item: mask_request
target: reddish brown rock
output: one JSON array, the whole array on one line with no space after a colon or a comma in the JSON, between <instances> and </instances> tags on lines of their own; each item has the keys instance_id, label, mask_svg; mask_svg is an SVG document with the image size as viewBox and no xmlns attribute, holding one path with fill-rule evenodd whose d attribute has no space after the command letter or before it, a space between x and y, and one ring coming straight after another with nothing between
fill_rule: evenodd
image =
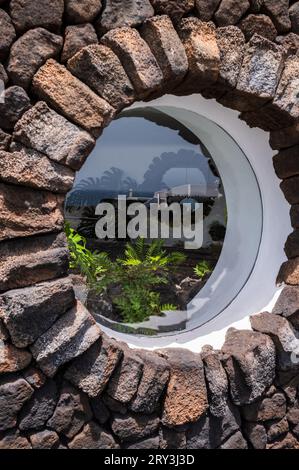
<instances>
[{"instance_id":1,"label":"reddish brown rock","mask_svg":"<svg viewBox=\"0 0 299 470\"><path fill-rule=\"evenodd\" d=\"M97 24L99 34L104 34L108 31L116 28L128 26L135 27L143 23L147 19L154 16L154 10L149 0L106 0L104 9L100 18Z\"/></svg>"},{"instance_id":2,"label":"reddish brown rock","mask_svg":"<svg viewBox=\"0 0 299 470\"><path fill-rule=\"evenodd\" d=\"M74 308L70 310L58 319L55 324L45 331L35 342L30 348L33 356L41 370L49 377L54 377L59 367L77 357L82 355L86 351L97 341L101 334L101 330L93 318L81 303L77 302Z\"/></svg>"},{"instance_id":3,"label":"reddish brown rock","mask_svg":"<svg viewBox=\"0 0 299 470\"><path fill-rule=\"evenodd\" d=\"M34 392L31 386L23 379L16 375L8 375L1 379L0 380L0 431L2 431L16 427L18 413L22 408L25 402L29 400L33 393Z\"/></svg>"},{"instance_id":4,"label":"reddish brown rock","mask_svg":"<svg viewBox=\"0 0 299 470\"><path fill-rule=\"evenodd\" d=\"M121 109L134 101L134 89L119 59L110 48L102 45L94 45L85 48L69 60L67 66L71 73L87 84L90 88L112 105L116 109Z\"/></svg>"},{"instance_id":5,"label":"reddish brown rock","mask_svg":"<svg viewBox=\"0 0 299 470\"><path fill-rule=\"evenodd\" d=\"M299 144L299 124L294 124L293 126L285 128L271 132L270 137L270 144L273 149L275 149L279 150L279 149L291 147Z\"/></svg>"},{"instance_id":6,"label":"reddish brown rock","mask_svg":"<svg viewBox=\"0 0 299 470\"><path fill-rule=\"evenodd\" d=\"M51 232L56 232L61 231L64 223L63 208L63 197L47 192L37 191L27 188L2 184L0 182L0 240L2 240Z\"/></svg>"},{"instance_id":7,"label":"reddish brown rock","mask_svg":"<svg viewBox=\"0 0 299 470\"><path fill-rule=\"evenodd\" d=\"M21 88L17 86L13 86L5 90L4 95L4 103L0 103L0 126L5 130L12 130L16 123L27 110L31 107L30 100L26 92Z\"/></svg>"},{"instance_id":8,"label":"reddish brown rock","mask_svg":"<svg viewBox=\"0 0 299 470\"><path fill-rule=\"evenodd\" d=\"M268 105L268 103L264 106L256 111L243 112L239 117L240 119L245 121L250 127L257 127L267 132L275 131L285 127L291 126L295 122L291 115L284 111L280 110L270 102Z\"/></svg>"},{"instance_id":9,"label":"reddish brown rock","mask_svg":"<svg viewBox=\"0 0 299 470\"><path fill-rule=\"evenodd\" d=\"M81 0L79 3L78 0L65 0L65 11L67 22L70 24L85 23L92 22L97 16L101 12L102 4L101 0Z\"/></svg>"},{"instance_id":10,"label":"reddish brown rock","mask_svg":"<svg viewBox=\"0 0 299 470\"><path fill-rule=\"evenodd\" d=\"M284 449L299 449L299 444L296 438L290 433L288 433L287 436L283 437L278 441L267 445L267 449L275 450L276 448L277 450Z\"/></svg>"},{"instance_id":11,"label":"reddish brown rock","mask_svg":"<svg viewBox=\"0 0 299 470\"><path fill-rule=\"evenodd\" d=\"M299 145L282 150L274 156L273 161L275 170L278 177L282 179L285 179L299 174Z\"/></svg>"},{"instance_id":12,"label":"reddish brown rock","mask_svg":"<svg viewBox=\"0 0 299 470\"><path fill-rule=\"evenodd\" d=\"M217 9L221 1L222 0L195 0L195 6L197 14L197 16L203 21L207 21L205 22L212 20L213 16Z\"/></svg>"},{"instance_id":13,"label":"reddish brown rock","mask_svg":"<svg viewBox=\"0 0 299 470\"><path fill-rule=\"evenodd\" d=\"M52 59L49 59L44 66L41 67L33 80L33 88L36 94L47 102L60 113L89 132L95 137L99 137L102 131L103 127L107 125L114 116L115 110L106 101L99 97L83 83L75 77L63 66Z\"/></svg>"},{"instance_id":14,"label":"reddish brown rock","mask_svg":"<svg viewBox=\"0 0 299 470\"><path fill-rule=\"evenodd\" d=\"M65 37L62 55L60 60L64 63L68 61L72 57L83 48L86 46L98 43L98 38L96 32L94 28L91 24L81 24L83 25L68 26L65 31Z\"/></svg>"},{"instance_id":15,"label":"reddish brown rock","mask_svg":"<svg viewBox=\"0 0 299 470\"><path fill-rule=\"evenodd\" d=\"M244 431L245 435L250 443L254 449L264 449L266 448L267 440L267 433L265 427L261 424L257 423L253 423L247 422L244 427Z\"/></svg>"},{"instance_id":16,"label":"reddish brown rock","mask_svg":"<svg viewBox=\"0 0 299 470\"><path fill-rule=\"evenodd\" d=\"M277 31L271 19L267 16L262 14L256 15L250 14L243 19L239 24L240 28L244 34L247 42L248 42L255 33L261 36L266 38L271 41L274 41L277 36Z\"/></svg>"},{"instance_id":17,"label":"reddish brown rock","mask_svg":"<svg viewBox=\"0 0 299 470\"><path fill-rule=\"evenodd\" d=\"M282 315L287 318L290 323L297 329L299 329L299 286L286 286L283 290L277 302L276 303L272 312L279 315Z\"/></svg>"},{"instance_id":18,"label":"reddish brown rock","mask_svg":"<svg viewBox=\"0 0 299 470\"><path fill-rule=\"evenodd\" d=\"M125 349L123 358L110 379L107 391L110 396L114 399L122 403L127 403L131 401L137 391L140 380L142 375L143 367L143 362L139 358L135 356L134 352L130 351L129 349Z\"/></svg>"},{"instance_id":19,"label":"reddish brown rock","mask_svg":"<svg viewBox=\"0 0 299 470\"><path fill-rule=\"evenodd\" d=\"M261 36L255 35L250 41L247 46L243 62L237 84L236 89L226 95L220 102L225 105L241 111L249 111L260 107L274 98L284 65L284 57L282 49L277 45Z\"/></svg>"},{"instance_id":20,"label":"reddish brown rock","mask_svg":"<svg viewBox=\"0 0 299 470\"><path fill-rule=\"evenodd\" d=\"M137 393L130 405L130 407L134 412L147 414L151 414L155 412L159 406L161 397L164 390L169 379L169 366L166 360L154 353L147 351L136 351L136 355L143 361L144 365L142 377L138 389Z\"/></svg>"},{"instance_id":21,"label":"reddish brown rock","mask_svg":"<svg viewBox=\"0 0 299 470\"><path fill-rule=\"evenodd\" d=\"M6 70L2 64L0 62L0 81L1 79L5 86L6 85L8 81L8 78Z\"/></svg>"},{"instance_id":22,"label":"reddish brown rock","mask_svg":"<svg viewBox=\"0 0 299 470\"><path fill-rule=\"evenodd\" d=\"M110 416L110 412L109 410L100 397L90 399L90 403L92 408L93 414L96 420L99 424L104 424L109 420Z\"/></svg>"},{"instance_id":23,"label":"reddish brown rock","mask_svg":"<svg viewBox=\"0 0 299 470\"><path fill-rule=\"evenodd\" d=\"M163 424L170 427L182 425L196 421L206 412L208 407L207 392L205 380L203 363L200 356L186 350L176 349L171 349L161 352L168 362L170 366L170 378L164 403L163 416L162 415Z\"/></svg>"},{"instance_id":24,"label":"reddish brown rock","mask_svg":"<svg viewBox=\"0 0 299 470\"><path fill-rule=\"evenodd\" d=\"M178 23L182 17L189 13L194 7L194 0L150 0L155 10L155 14L166 14L171 18L174 23Z\"/></svg>"},{"instance_id":25,"label":"reddish brown rock","mask_svg":"<svg viewBox=\"0 0 299 470\"><path fill-rule=\"evenodd\" d=\"M15 348L14 346L9 344L5 344L4 342L0 341L0 374L15 372L19 371L25 368L30 364L31 360L31 355L28 351Z\"/></svg>"},{"instance_id":26,"label":"reddish brown rock","mask_svg":"<svg viewBox=\"0 0 299 470\"><path fill-rule=\"evenodd\" d=\"M188 60L183 46L168 16L157 16L145 22L141 29L141 36L145 39L156 59L163 74L166 88L174 88L178 83L182 81L188 70Z\"/></svg>"},{"instance_id":27,"label":"reddish brown rock","mask_svg":"<svg viewBox=\"0 0 299 470\"><path fill-rule=\"evenodd\" d=\"M37 28L27 32L16 41L11 48L8 66L8 70L9 76L13 83L22 87L28 89L35 74L40 67L44 64L47 59L58 56L61 50L63 44L63 40L61 36L55 35L43 28Z\"/></svg>"},{"instance_id":28,"label":"reddish brown rock","mask_svg":"<svg viewBox=\"0 0 299 470\"><path fill-rule=\"evenodd\" d=\"M34 389L38 389L42 387L45 383L46 382L46 378L44 374L38 369L34 368L36 367L31 366L22 373L22 374L24 378Z\"/></svg>"},{"instance_id":29,"label":"reddish brown rock","mask_svg":"<svg viewBox=\"0 0 299 470\"><path fill-rule=\"evenodd\" d=\"M280 284L284 283L295 286L295 285L299 285L299 258L295 258L284 263L283 264L280 270L277 281Z\"/></svg>"},{"instance_id":30,"label":"reddish brown rock","mask_svg":"<svg viewBox=\"0 0 299 470\"><path fill-rule=\"evenodd\" d=\"M16 38L16 34L15 29L13 25L9 16L4 10L0 9L0 60L4 60L8 54L11 46Z\"/></svg>"},{"instance_id":31,"label":"reddish brown rock","mask_svg":"<svg viewBox=\"0 0 299 470\"><path fill-rule=\"evenodd\" d=\"M4 152L0 152L0 180L8 183L40 189L46 190L59 193L66 193L72 188L75 177L73 171L68 168L50 160L49 158L38 152L24 148L20 148L20 150L12 153Z\"/></svg>"},{"instance_id":32,"label":"reddish brown rock","mask_svg":"<svg viewBox=\"0 0 299 470\"><path fill-rule=\"evenodd\" d=\"M37 433L33 434L30 435L30 440L33 449L50 449L57 448L57 447L59 443L59 437L55 432L47 430L43 431L41 431Z\"/></svg>"},{"instance_id":33,"label":"reddish brown rock","mask_svg":"<svg viewBox=\"0 0 299 470\"><path fill-rule=\"evenodd\" d=\"M0 322L0 339L1 341L5 341L9 339L9 335L8 332L3 323L1 319Z\"/></svg>"},{"instance_id":34,"label":"reddish brown rock","mask_svg":"<svg viewBox=\"0 0 299 470\"><path fill-rule=\"evenodd\" d=\"M298 190L299 178L298 176L294 176L283 181L280 185L286 199L290 204L295 204L299 203L299 195Z\"/></svg>"},{"instance_id":35,"label":"reddish brown rock","mask_svg":"<svg viewBox=\"0 0 299 470\"><path fill-rule=\"evenodd\" d=\"M275 348L273 343L269 336L259 333L245 330L239 331L232 328L227 331L225 343L222 349L224 355L223 362L228 376L230 387L230 392L234 403L238 405L252 403L263 394L266 388L272 384L275 376Z\"/></svg>"},{"instance_id":36,"label":"reddish brown rock","mask_svg":"<svg viewBox=\"0 0 299 470\"><path fill-rule=\"evenodd\" d=\"M114 434L122 441L136 441L140 439L143 439L155 433L158 429L160 421L158 416L154 415L147 416L143 415L135 414L129 414L124 416L120 415L115 415L111 422L111 427Z\"/></svg>"},{"instance_id":37,"label":"reddish brown rock","mask_svg":"<svg viewBox=\"0 0 299 470\"><path fill-rule=\"evenodd\" d=\"M239 0L237 3L233 0L222 0L218 9L215 14L215 19L218 26L224 26L233 25L239 22L239 21L249 8L250 4L248 0Z\"/></svg>"},{"instance_id":38,"label":"reddish brown rock","mask_svg":"<svg viewBox=\"0 0 299 470\"><path fill-rule=\"evenodd\" d=\"M263 8L265 12L269 15L273 22L278 32L283 33L288 32L291 28L291 23L288 9L289 7L289 0L264 0L263 4Z\"/></svg>"},{"instance_id":39,"label":"reddish brown rock","mask_svg":"<svg viewBox=\"0 0 299 470\"><path fill-rule=\"evenodd\" d=\"M62 25L62 18L64 10L64 0L39 0L37 3L36 0L12 0L10 3L10 15L17 31L20 33L38 26L40 26L55 32L59 31Z\"/></svg>"},{"instance_id":40,"label":"reddish brown rock","mask_svg":"<svg viewBox=\"0 0 299 470\"><path fill-rule=\"evenodd\" d=\"M245 38L241 30L235 26L230 26L219 28L216 31L217 42L220 53L220 68L217 82L211 86L203 90L202 95L207 98L221 98L225 92L236 87L237 82L242 64L244 55Z\"/></svg>"},{"instance_id":41,"label":"reddish brown rock","mask_svg":"<svg viewBox=\"0 0 299 470\"><path fill-rule=\"evenodd\" d=\"M44 281L57 278L66 275L68 269L69 259L69 252L64 233L57 235L47 235L39 237L31 237L19 240L13 240L0 243L0 256L1 260L0 271L0 291L25 287Z\"/></svg>"},{"instance_id":42,"label":"reddish brown rock","mask_svg":"<svg viewBox=\"0 0 299 470\"><path fill-rule=\"evenodd\" d=\"M32 448L27 438L23 436L21 436L19 432L15 430L14 430L5 434L0 440L0 449L3 450L17 450L30 449Z\"/></svg>"},{"instance_id":43,"label":"reddish brown rock","mask_svg":"<svg viewBox=\"0 0 299 470\"><path fill-rule=\"evenodd\" d=\"M220 449L244 450L249 448L248 447L247 443L242 434L239 430L237 433L232 436L224 443L220 446Z\"/></svg>"},{"instance_id":44,"label":"reddish brown rock","mask_svg":"<svg viewBox=\"0 0 299 470\"><path fill-rule=\"evenodd\" d=\"M4 151L8 150L11 142L11 135L6 133L0 129L0 150L4 150Z\"/></svg>"},{"instance_id":45,"label":"reddish brown rock","mask_svg":"<svg viewBox=\"0 0 299 470\"><path fill-rule=\"evenodd\" d=\"M284 418L277 422L278 421L271 422L268 427L267 433L269 442L272 442L280 438L281 438L287 434L289 430L289 425L286 417L284 417Z\"/></svg>"},{"instance_id":46,"label":"reddish brown rock","mask_svg":"<svg viewBox=\"0 0 299 470\"><path fill-rule=\"evenodd\" d=\"M72 383L86 393L91 397L96 397L101 394L107 385L110 378L120 359L121 359L122 351L116 342L105 337L103 339L97 342L84 354L75 360L68 369L65 376Z\"/></svg>"},{"instance_id":47,"label":"reddish brown rock","mask_svg":"<svg viewBox=\"0 0 299 470\"><path fill-rule=\"evenodd\" d=\"M259 422L270 421L276 419L281 419L285 417L286 413L286 399L282 393L277 393L271 398L266 398L262 400L252 404L244 407L242 410L243 415L246 420L253 422Z\"/></svg>"},{"instance_id":48,"label":"reddish brown rock","mask_svg":"<svg viewBox=\"0 0 299 470\"><path fill-rule=\"evenodd\" d=\"M92 421L84 427L83 431L74 438L68 445L70 449L119 449L119 446L114 439L112 435L102 428Z\"/></svg>"},{"instance_id":49,"label":"reddish brown rock","mask_svg":"<svg viewBox=\"0 0 299 470\"><path fill-rule=\"evenodd\" d=\"M8 292L0 296L0 316L8 330L15 346L22 348L26 347L31 344L41 335L48 330L57 319L61 315L74 305L74 294L71 282L66 278L40 284L33 287L14 290Z\"/></svg>"},{"instance_id":50,"label":"reddish brown rock","mask_svg":"<svg viewBox=\"0 0 299 470\"><path fill-rule=\"evenodd\" d=\"M283 47L287 55L291 55L296 54L299 48L299 35L291 32L289 34L281 36L277 36L276 41L279 44Z\"/></svg>"},{"instance_id":51,"label":"reddish brown rock","mask_svg":"<svg viewBox=\"0 0 299 470\"><path fill-rule=\"evenodd\" d=\"M189 72L181 87L177 91L187 94L194 92L198 92L204 88L214 83L217 79L219 74L220 60L220 54L217 42L216 33L216 29L213 23L204 23L196 18L188 18L182 20L178 32L185 48L189 64Z\"/></svg>"},{"instance_id":52,"label":"reddish brown rock","mask_svg":"<svg viewBox=\"0 0 299 470\"><path fill-rule=\"evenodd\" d=\"M127 74L134 86L136 92L140 98L147 96L151 93L156 92L161 88L163 81L163 74L155 58L146 42L141 37L135 29L125 27L112 30L103 36L101 40L103 44L111 48L119 58Z\"/></svg>"},{"instance_id":53,"label":"reddish brown rock","mask_svg":"<svg viewBox=\"0 0 299 470\"><path fill-rule=\"evenodd\" d=\"M70 385L65 383L62 388L57 406L53 415L46 425L57 432L57 433L62 434L68 438L71 439L81 431L86 422L90 421L92 417L91 411L87 397Z\"/></svg>"},{"instance_id":54,"label":"reddish brown rock","mask_svg":"<svg viewBox=\"0 0 299 470\"><path fill-rule=\"evenodd\" d=\"M48 156L50 159L68 166L76 170L80 168L95 145L95 141L87 132L83 131L49 108L45 102L38 102L33 108L24 114L15 127L14 132L14 139L21 143L25 146L36 150Z\"/></svg>"}]
</instances>

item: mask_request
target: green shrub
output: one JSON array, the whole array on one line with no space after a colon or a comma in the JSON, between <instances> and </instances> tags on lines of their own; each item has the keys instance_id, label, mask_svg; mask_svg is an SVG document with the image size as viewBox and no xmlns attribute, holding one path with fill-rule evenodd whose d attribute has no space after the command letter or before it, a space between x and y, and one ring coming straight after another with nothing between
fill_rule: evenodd
<instances>
[{"instance_id":1,"label":"green shrub","mask_svg":"<svg viewBox=\"0 0 299 470\"><path fill-rule=\"evenodd\" d=\"M201 261L203 262L198 263L194 269L194 273L197 274L195 275L201 279L203 279L206 275L211 273L211 267L209 263L205 261Z\"/></svg>"}]
</instances>

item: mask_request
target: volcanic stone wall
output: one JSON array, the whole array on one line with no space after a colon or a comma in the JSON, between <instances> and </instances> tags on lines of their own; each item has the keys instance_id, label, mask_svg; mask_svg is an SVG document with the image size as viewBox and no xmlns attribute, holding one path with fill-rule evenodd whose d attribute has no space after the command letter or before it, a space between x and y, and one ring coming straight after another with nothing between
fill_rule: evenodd
<instances>
[{"instance_id":1,"label":"volcanic stone wall","mask_svg":"<svg viewBox=\"0 0 299 470\"><path fill-rule=\"evenodd\" d=\"M299 448L299 175L299 35L299 2L283 0L176 0L81 0L0 0L0 78L6 84L3 102L0 106L0 448L37 449L60 448L138 449L257 448ZM76 299L68 271L68 251L63 229L63 207L65 194L71 189L76 174L95 145L95 140L120 110L138 100L150 100L166 93L181 95L200 93L240 112L240 117L250 125L269 131L271 147L278 151L274 159L275 172L282 180L281 187L291 207L291 219L294 230L287 240L285 250L288 258L277 277L286 286L272 313L262 313L251 318L252 331L229 330L222 351L206 346L200 355L176 348L152 352L130 349L103 334L91 315Z\"/></svg>"}]
</instances>

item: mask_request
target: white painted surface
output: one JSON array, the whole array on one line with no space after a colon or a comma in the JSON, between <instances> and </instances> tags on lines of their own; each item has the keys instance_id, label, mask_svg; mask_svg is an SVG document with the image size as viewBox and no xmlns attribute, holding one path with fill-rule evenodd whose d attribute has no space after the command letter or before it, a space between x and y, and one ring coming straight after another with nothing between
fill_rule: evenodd
<instances>
[{"instance_id":1,"label":"white painted surface","mask_svg":"<svg viewBox=\"0 0 299 470\"><path fill-rule=\"evenodd\" d=\"M269 137L267 133L257 129L251 129L242 121L238 119L238 113L223 107L213 100L206 100L197 94L187 97L166 96L149 103L137 103L133 107L156 106L181 108L198 114L214 122L228 133L234 139L245 154L253 169L260 188L263 208L263 227L259 253L253 270L246 284L236 298L223 312L200 327L192 330L166 337L142 337L125 335L106 330L107 334L126 342L132 347L153 349L163 347L184 347L196 352L200 351L203 345L209 344L216 348L220 348L224 341L226 330L231 327L242 329L250 328L249 315L272 309L281 289L276 288L276 278L280 267L285 258L283 247L286 239L291 230L289 208L279 187L279 181L274 172L272 160L273 153L268 142ZM241 234L242 238L248 236L248 224L244 223L245 231ZM247 262L244 258L239 268L240 272ZM254 243L250 251L248 259L250 265ZM257 232L253 226L251 234L256 237ZM250 195L248 195L247 207L251 205ZM235 271L235 282L240 281ZM242 186L238 190L242 195ZM242 211L246 212L246 206Z\"/></svg>"}]
</instances>

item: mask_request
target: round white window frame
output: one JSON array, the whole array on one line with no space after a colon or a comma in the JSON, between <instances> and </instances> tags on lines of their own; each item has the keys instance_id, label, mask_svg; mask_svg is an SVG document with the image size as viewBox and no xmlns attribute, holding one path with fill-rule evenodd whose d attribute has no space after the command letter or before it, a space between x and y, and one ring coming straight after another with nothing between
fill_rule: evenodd
<instances>
[{"instance_id":1,"label":"round white window frame","mask_svg":"<svg viewBox=\"0 0 299 470\"><path fill-rule=\"evenodd\" d=\"M205 318L201 317L201 326L196 327L196 320L188 325L189 330L169 335L150 337L124 334L102 327L108 335L127 343L133 348L157 349L163 347L183 347L198 353L205 344L209 344L215 348L221 348L228 328L250 329L249 316L265 310L271 311L277 298L282 290L276 286L276 278L281 265L286 258L283 248L286 239L291 230L289 207L279 187L279 180L275 174L272 160L273 152L269 144L269 134L258 129L250 129L246 123L240 120L237 112L223 107L214 100L207 100L199 95L194 95L186 97L177 97L170 95L166 95L158 99L147 103L141 102L135 104L129 109L150 107L159 109L169 114L175 108L180 110L180 116L173 116L196 133L198 129L194 128L188 118L188 113L192 112L198 115L199 121L201 116L217 125L236 142L246 156L252 168L259 187L259 196L262 202L262 232L258 252L253 269L247 273L248 278L235 298L231 295L232 300L224 310L212 319L207 314ZM224 180L225 176L219 166L219 162L215 161L224 184L228 206L228 213L230 213L228 188ZM235 183L240 186L243 182L239 178ZM208 143L208 147L214 158L213 149ZM217 276L216 268L212 276Z\"/></svg>"}]
</instances>

